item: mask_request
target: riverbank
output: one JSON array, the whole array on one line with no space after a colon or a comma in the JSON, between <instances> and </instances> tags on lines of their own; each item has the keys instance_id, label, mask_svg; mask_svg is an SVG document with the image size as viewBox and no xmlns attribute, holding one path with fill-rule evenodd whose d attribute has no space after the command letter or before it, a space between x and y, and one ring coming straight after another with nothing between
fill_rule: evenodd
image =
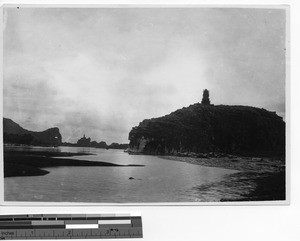
<instances>
[{"instance_id":1,"label":"riverbank","mask_svg":"<svg viewBox=\"0 0 300 241\"><path fill-rule=\"evenodd\" d=\"M198 165L213 167L218 167L227 169L231 169L240 171L269 172L276 172L280 170L285 167L285 160L282 158L272 158L268 157L264 158L252 157L239 157L235 156L231 157L224 157L202 158L185 157L175 156L158 156L161 158L165 159L185 162Z\"/></svg>"},{"instance_id":2,"label":"riverbank","mask_svg":"<svg viewBox=\"0 0 300 241\"><path fill-rule=\"evenodd\" d=\"M209 195L212 191L215 193L219 193L219 201L223 202L230 201L264 201L285 200L286 186L285 160L282 158L266 158L236 157L200 158L169 156L160 156L160 158L190 163L192 164L213 167L237 170L238 173L227 175L223 181L216 183L212 183L195 187L195 191L200 193L198 195Z\"/></svg>"},{"instance_id":3,"label":"riverbank","mask_svg":"<svg viewBox=\"0 0 300 241\"><path fill-rule=\"evenodd\" d=\"M38 151L4 151L4 177L30 176L36 176L45 175L49 173L49 171L42 169L48 167L71 166L92 166L115 167L138 166L144 166L142 165L131 165L133 164L125 165L120 165L112 163L107 162L78 160L69 157L78 156L92 155L88 153L80 153L60 152Z\"/></svg>"}]
</instances>

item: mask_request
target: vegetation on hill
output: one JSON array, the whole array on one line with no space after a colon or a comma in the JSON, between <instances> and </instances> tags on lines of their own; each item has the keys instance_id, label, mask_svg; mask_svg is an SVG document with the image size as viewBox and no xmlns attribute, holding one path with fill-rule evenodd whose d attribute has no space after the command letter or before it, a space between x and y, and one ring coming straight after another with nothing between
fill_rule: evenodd
<instances>
[{"instance_id":1,"label":"vegetation on hill","mask_svg":"<svg viewBox=\"0 0 300 241\"><path fill-rule=\"evenodd\" d=\"M27 130L23 128L19 125L10 119L6 118L3 118L3 135L4 143L15 144L33 145L50 146L57 146L61 144L62 137L57 127L51 128L41 132L36 132Z\"/></svg>"},{"instance_id":2,"label":"vegetation on hill","mask_svg":"<svg viewBox=\"0 0 300 241\"><path fill-rule=\"evenodd\" d=\"M254 155L280 155L285 153L285 122L275 112L271 112L264 109L246 106L233 106L202 104L198 103L185 108L179 109L172 113L162 117L144 120L137 126L132 128L129 134L130 148L130 153L161 154L171 154L175 155L179 153L205 153L209 152L239 154Z\"/></svg>"}]
</instances>

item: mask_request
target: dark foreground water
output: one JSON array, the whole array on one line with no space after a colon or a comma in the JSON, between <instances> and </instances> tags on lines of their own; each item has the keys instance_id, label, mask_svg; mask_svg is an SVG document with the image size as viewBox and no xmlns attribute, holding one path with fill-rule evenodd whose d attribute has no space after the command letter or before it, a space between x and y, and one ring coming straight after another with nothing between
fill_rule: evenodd
<instances>
[{"instance_id":1,"label":"dark foreground water","mask_svg":"<svg viewBox=\"0 0 300 241\"><path fill-rule=\"evenodd\" d=\"M109 203L164 202L182 202L219 201L222 197L218 191L206 192L201 192L197 187L214 183L222 182L226 175L236 173L237 171L219 168L209 167L163 159L155 156L141 155L130 155L120 150L110 150L91 148L67 147L60 147L53 149L47 149L51 151L74 152L86 152L95 154L96 155L78 156L73 156L72 159L107 162L125 165L130 164L137 164L146 165L143 167L66 167L42 168L51 172L45 176L23 177L10 177L4 179L5 195L5 201L32 201L55 202L94 202ZM28 149L32 151L39 150L46 150L35 147ZM131 177L135 179L128 179Z\"/></svg>"}]
</instances>

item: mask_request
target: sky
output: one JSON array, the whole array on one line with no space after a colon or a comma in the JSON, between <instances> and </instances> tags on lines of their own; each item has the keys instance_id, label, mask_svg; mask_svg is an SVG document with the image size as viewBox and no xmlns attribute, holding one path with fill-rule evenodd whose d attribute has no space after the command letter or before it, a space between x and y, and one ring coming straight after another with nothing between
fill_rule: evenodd
<instances>
[{"instance_id":1,"label":"sky","mask_svg":"<svg viewBox=\"0 0 300 241\"><path fill-rule=\"evenodd\" d=\"M131 129L145 119L163 116L183 107L196 103L201 102L203 90L209 89L211 104L242 105L253 106L274 111L285 119L285 92L286 70L285 52L286 46L285 9L217 8L29 8L4 8L4 49L3 56L4 68L3 95L4 101L3 114L5 118L10 118L28 130L41 131L54 126L59 127L64 141L75 142L85 134L93 140L98 141L128 143L128 135Z\"/></svg>"}]
</instances>

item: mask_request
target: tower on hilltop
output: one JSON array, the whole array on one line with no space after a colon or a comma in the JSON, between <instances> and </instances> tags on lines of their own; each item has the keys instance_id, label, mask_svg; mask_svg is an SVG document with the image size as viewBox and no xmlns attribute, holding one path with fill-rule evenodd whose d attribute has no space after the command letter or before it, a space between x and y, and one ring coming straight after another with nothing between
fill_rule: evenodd
<instances>
[{"instance_id":1,"label":"tower on hilltop","mask_svg":"<svg viewBox=\"0 0 300 241\"><path fill-rule=\"evenodd\" d=\"M203 92L203 97L201 103L201 104L206 105L210 105L209 92L206 88Z\"/></svg>"}]
</instances>

